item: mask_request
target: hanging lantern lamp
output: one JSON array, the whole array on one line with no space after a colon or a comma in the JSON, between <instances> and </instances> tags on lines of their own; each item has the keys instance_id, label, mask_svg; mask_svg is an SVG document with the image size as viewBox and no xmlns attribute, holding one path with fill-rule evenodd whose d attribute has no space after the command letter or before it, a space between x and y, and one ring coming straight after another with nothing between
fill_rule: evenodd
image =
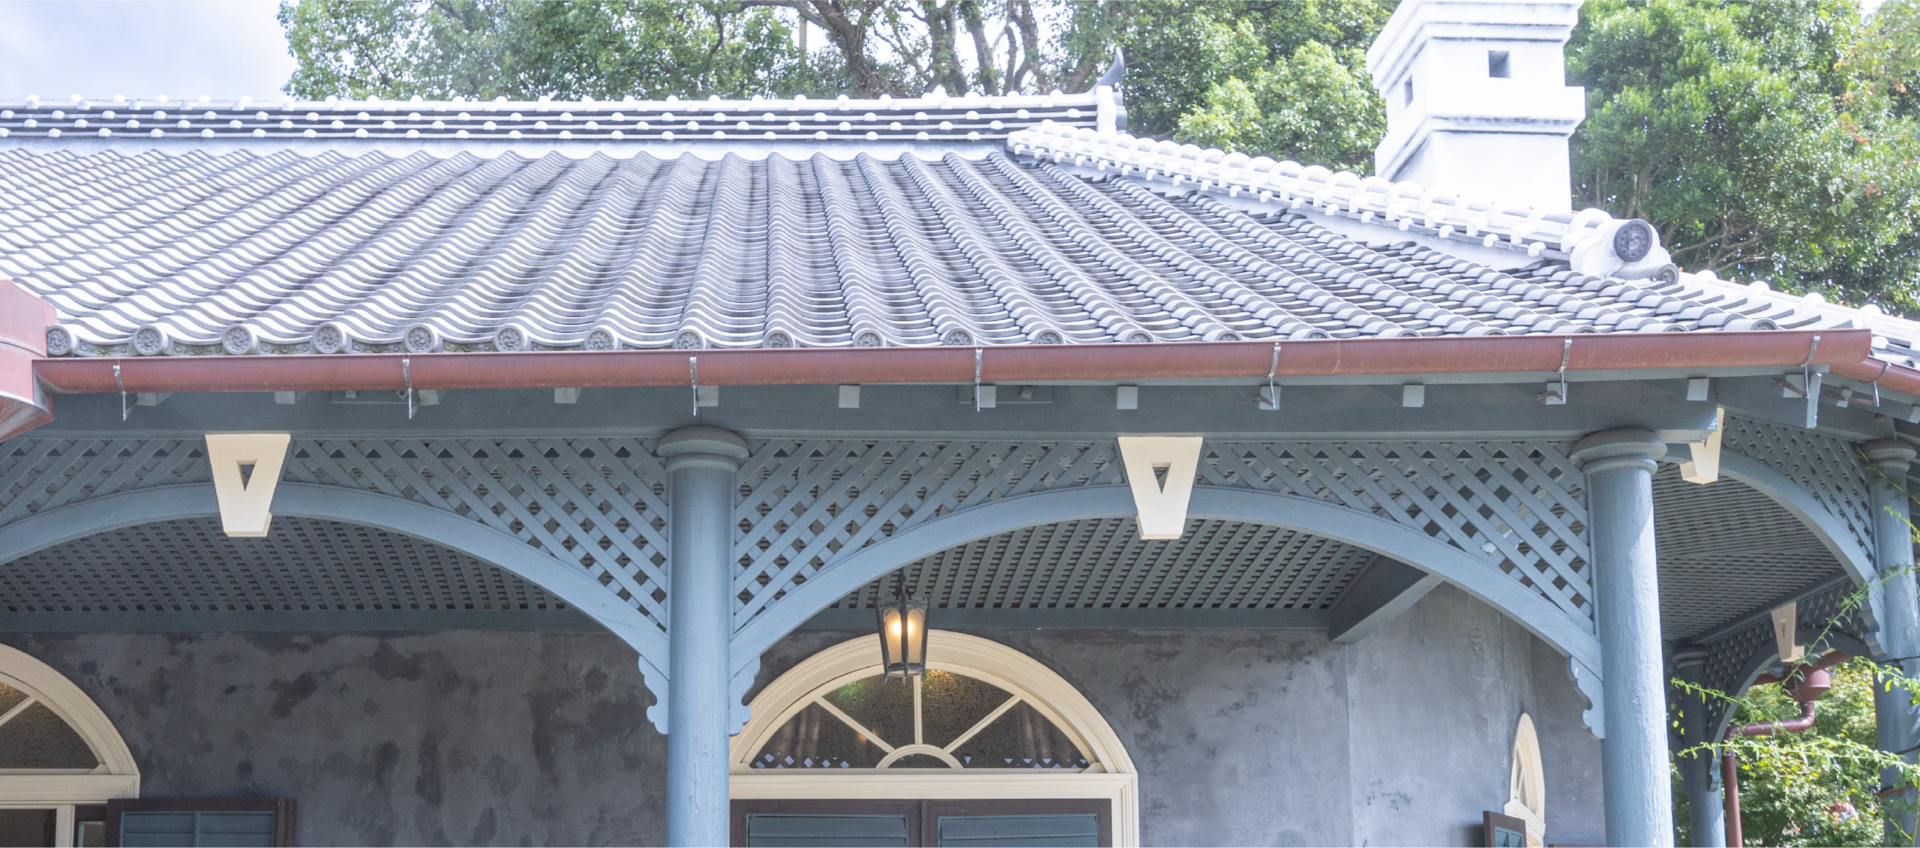
<instances>
[{"instance_id":1,"label":"hanging lantern lamp","mask_svg":"<svg viewBox=\"0 0 1920 848\"><path fill-rule=\"evenodd\" d=\"M897 572L893 599L877 609L879 631L883 653L884 675L887 679L905 682L924 673L927 642L927 598L907 592L905 573Z\"/></svg>"}]
</instances>

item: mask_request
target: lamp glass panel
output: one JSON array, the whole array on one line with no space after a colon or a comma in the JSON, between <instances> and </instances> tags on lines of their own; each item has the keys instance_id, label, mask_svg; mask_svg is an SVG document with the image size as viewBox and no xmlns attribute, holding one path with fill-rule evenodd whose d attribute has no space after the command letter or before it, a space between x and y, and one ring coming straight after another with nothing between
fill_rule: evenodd
<instances>
[{"instance_id":1,"label":"lamp glass panel","mask_svg":"<svg viewBox=\"0 0 1920 848\"><path fill-rule=\"evenodd\" d=\"M908 610L907 623L905 630L907 663L911 669L919 669L924 667L927 638L926 627L926 610L924 606L910 606Z\"/></svg>"}]
</instances>

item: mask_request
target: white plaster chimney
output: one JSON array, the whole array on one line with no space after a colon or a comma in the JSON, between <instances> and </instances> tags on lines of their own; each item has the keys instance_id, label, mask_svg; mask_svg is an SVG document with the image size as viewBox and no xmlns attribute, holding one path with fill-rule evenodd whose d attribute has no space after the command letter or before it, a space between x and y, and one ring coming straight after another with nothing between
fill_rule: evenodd
<instances>
[{"instance_id":1,"label":"white plaster chimney","mask_svg":"<svg viewBox=\"0 0 1920 848\"><path fill-rule=\"evenodd\" d=\"M1568 139L1584 116L1584 89L1565 85L1564 47L1576 22L1581 0L1403 0L1367 53L1368 70L1387 104L1388 130L1376 152L1376 172L1394 181L1410 180L1430 189L1526 203L1544 211L1569 211L1571 186Z\"/></svg>"}]
</instances>

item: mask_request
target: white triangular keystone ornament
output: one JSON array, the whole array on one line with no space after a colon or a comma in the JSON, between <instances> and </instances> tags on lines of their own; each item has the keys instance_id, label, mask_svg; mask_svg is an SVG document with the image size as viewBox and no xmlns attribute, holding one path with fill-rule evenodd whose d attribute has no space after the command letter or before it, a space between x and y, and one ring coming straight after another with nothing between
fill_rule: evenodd
<instances>
[{"instance_id":1,"label":"white triangular keystone ornament","mask_svg":"<svg viewBox=\"0 0 1920 848\"><path fill-rule=\"evenodd\" d=\"M265 537L272 517L270 510L273 495L279 480L290 440L290 433L228 433L205 435L214 485L224 531L230 537ZM242 473L249 464L253 468L250 474Z\"/></svg>"},{"instance_id":2,"label":"white triangular keystone ornament","mask_svg":"<svg viewBox=\"0 0 1920 848\"><path fill-rule=\"evenodd\" d=\"M1797 644L1797 602L1789 602L1772 610L1771 614L1779 657L1782 662L1797 662L1804 658L1806 651L1805 646Z\"/></svg>"},{"instance_id":3,"label":"white triangular keystone ornament","mask_svg":"<svg viewBox=\"0 0 1920 848\"><path fill-rule=\"evenodd\" d=\"M1202 437L1118 437L1118 443L1126 474L1136 506L1138 527L1142 539L1179 539L1183 533L1203 441ZM1165 469L1164 483L1159 479L1158 469Z\"/></svg>"},{"instance_id":4,"label":"white triangular keystone ornament","mask_svg":"<svg viewBox=\"0 0 1920 848\"><path fill-rule=\"evenodd\" d=\"M1725 417L1724 407L1716 410L1715 422L1703 442L1690 445L1690 459L1680 464L1680 472L1684 480L1698 484L1709 484L1718 481Z\"/></svg>"}]
</instances>

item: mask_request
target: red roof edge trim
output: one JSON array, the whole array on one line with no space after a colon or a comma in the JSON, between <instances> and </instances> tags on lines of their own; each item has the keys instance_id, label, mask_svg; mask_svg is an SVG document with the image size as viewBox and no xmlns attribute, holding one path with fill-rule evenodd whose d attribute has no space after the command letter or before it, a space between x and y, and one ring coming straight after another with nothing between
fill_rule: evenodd
<instances>
[{"instance_id":1,"label":"red roof edge trim","mask_svg":"<svg viewBox=\"0 0 1920 848\"><path fill-rule=\"evenodd\" d=\"M412 388L448 390L534 388L683 386L693 383L695 362L700 385L804 385L973 382L976 377L987 383L1209 379L1278 377L1558 372L1564 354L1568 371L1801 366L1817 335L1821 340L1812 364L1832 366L1835 373L1870 382L1883 368L1871 358L1871 333L1866 330L1830 330L1354 339L1291 341L1275 342L1234 342L902 348L575 351L492 353L284 355L38 359L32 366L40 381L60 393L314 391L404 389L410 373ZM1880 383L1886 388L1920 394L1920 372L1893 367ZM112 370L122 366L118 384Z\"/></svg>"}]
</instances>

